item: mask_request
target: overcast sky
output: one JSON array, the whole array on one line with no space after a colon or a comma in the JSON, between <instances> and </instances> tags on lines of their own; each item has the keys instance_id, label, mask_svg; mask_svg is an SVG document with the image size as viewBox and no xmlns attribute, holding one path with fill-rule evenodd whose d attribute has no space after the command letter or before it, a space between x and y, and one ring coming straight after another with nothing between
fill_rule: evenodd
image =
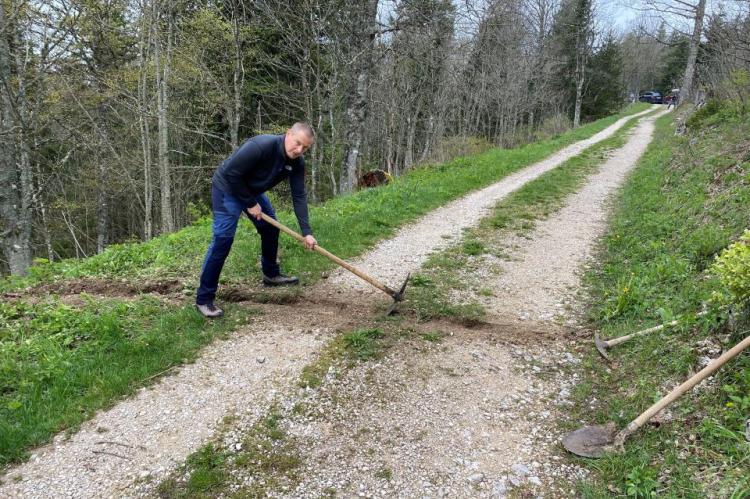
<instances>
[{"instance_id":1,"label":"overcast sky","mask_svg":"<svg viewBox=\"0 0 750 499\"><path fill-rule=\"evenodd\" d=\"M602 19L610 20L619 30L627 30L639 16L646 16L650 13L641 9L636 9L644 3L637 0L598 0L598 6ZM748 10L748 0L707 0L707 13L716 12L722 8L730 14ZM675 22L684 24L684 20L673 19ZM672 4L677 5L681 2L675 0ZM667 0L661 0L665 3L671 3Z\"/></svg>"}]
</instances>

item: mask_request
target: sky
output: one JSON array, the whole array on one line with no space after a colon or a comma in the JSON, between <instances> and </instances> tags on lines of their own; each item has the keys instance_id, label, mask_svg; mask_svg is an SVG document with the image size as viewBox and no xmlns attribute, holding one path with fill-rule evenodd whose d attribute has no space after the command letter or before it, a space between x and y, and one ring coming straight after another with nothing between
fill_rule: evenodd
<instances>
[{"instance_id":1,"label":"sky","mask_svg":"<svg viewBox=\"0 0 750 499\"><path fill-rule=\"evenodd\" d=\"M620 30L624 31L628 29L636 18L647 13L634 8L643 3L637 0L598 0L598 7L603 18L608 20ZM737 12L740 10L747 10L748 6L748 0L707 0L706 13L714 12L722 8L728 13ZM677 4L677 1L671 2L668 0L659 0L663 3L668 4L670 3Z\"/></svg>"}]
</instances>

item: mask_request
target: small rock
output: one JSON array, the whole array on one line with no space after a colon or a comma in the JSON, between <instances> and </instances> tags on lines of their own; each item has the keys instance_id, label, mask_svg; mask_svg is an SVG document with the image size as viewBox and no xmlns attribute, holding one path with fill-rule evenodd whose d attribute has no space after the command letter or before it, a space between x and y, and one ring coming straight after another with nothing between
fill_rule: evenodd
<instances>
[{"instance_id":1,"label":"small rock","mask_svg":"<svg viewBox=\"0 0 750 499\"><path fill-rule=\"evenodd\" d=\"M256 361L261 364L265 363L266 359L265 357L258 357L257 356Z\"/></svg>"},{"instance_id":2,"label":"small rock","mask_svg":"<svg viewBox=\"0 0 750 499\"><path fill-rule=\"evenodd\" d=\"M469 476L468 479L469 482L475 485L480 483L484 480L485 476L483 473L476 473Z\"/></svg>"},{"instance_id":3,"label":"small rock","mask_svg":"<svg viewBox=\"0 0 750 499\"><path fill-rule=\"evenodd\" d=\"M517 487L520 486L523 481L524 480L520 477L514 475L509 478L510 483L513 487Z\"/></svg>"},{"instance_id":4,"label":"small rock","mask_svg":"<svg viewBox=\"0 0 750 499\"><path fill-rule=\"evenodd\" d=\"M505 497L507 493L507 487L504 480L495 482L492 488L492 497L495 498L500 499Z\"/></svg>"},{"instance_id":5,"label":"small rock","mask_svg":"<svg viewBox=\"0 0 750 499\"><path fill-rule=\"evenodd\" d=\"M512 465L511 469L512 469L514 473L520 477L524 477L530 474L530 472L529 468L522 464L519 463L517 464Z\"/></svg>"},{"instance_id":6,"label":"small rock","mask_svg":"<svg viewBox=\"0 0 750 499\"><path fill-rule=\"evenodd\" d=\"M539 486L541 485L541 481L538 477L534 476L533 476L528 478L529 483L533 484L531 485Z\"/></svg>"}]
</instances>

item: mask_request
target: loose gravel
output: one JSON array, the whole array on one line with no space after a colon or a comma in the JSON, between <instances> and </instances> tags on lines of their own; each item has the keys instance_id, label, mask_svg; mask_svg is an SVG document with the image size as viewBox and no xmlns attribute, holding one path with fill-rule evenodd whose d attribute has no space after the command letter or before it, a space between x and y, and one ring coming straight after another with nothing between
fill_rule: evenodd
<instances>
[{"instance_id":1,"label":"loose gravel","mask_svg":"<svg viewBox=\"0 0 750 499\"><path fill-rule=\"evenodd\" d=\"M451 324L426 324L425 329L438 328L447 334L439 345L406 342L376 363L365 363L334 378L304 402L319 409L315 416L293 418L286 429L294 436L306 458L301 481L290 493L274 493L274 497L320 497L334 490L338 496L375 498L420 497L501 498L514 491L521 497L575 497L574 484L589 472L568 460L559 444L562 434L556 423L572 403L569 398L580 376L574 371L581 358L570 350L570 340L563 336L562 320L569 327L576 325L576 314L563 307L563 302L579 284L579 272L606 224L607 202L649 144L657 115L646 118L635 129L624 147L615 152L557 214L539 224L507 265L485 284L495 291L494 297L480 297L490 309L490 330L468 329Z\"/></svg>"},{"instance_id":2,"label":"loose gravel","mask_svg":"<svg viewBox=\"0 0 750 499\"><path fill-rule=\"evenodd\" d=\"M260 417L280 394L290 391L303 366L311 362L336 329L350 318L346 309L317 306L315 310L295 307L295 313L262 319L205 348L200 358L193 364L182 366L159 382L94 417L69 438L62 433L51 444L35 450L30 460L9 470L2 478L0 497L129 497L150 493L143 483L155 483L167 475L217 432L226 416L240 412L245 420ZM418 497L427 489L438 495L504 494L509 484L520 482L533 485L541 481L539 467L520 450L534 430L519 418L510 424L522 405L515 404L524 392L527 401L546 392L539 384L508 368L515 353L505 351L502 346L459 340L435 351L434 363L447 369L437 375L426 359L412 365L408 358L394 359L394 367L374 369L374 377L389 373L402 378L400 394L393 392L394 407L381 406L377 421L361 406L359 425L400 426L403 437L383 453L382 462L393 467L393 475L411 477L390 489L405 497ZM502 197L612 134L637 115L622 119L591 138L575 144L487 188L445 206L404 229L355 262L390 284L403 278L406 272L418 269L431 251L439 250L461 235L461 230L474 224ZM347 490L362 496L367 489L378 496L386 483L360 481L355 466L336 461L337 472L325 480L348 480ZM372 288L339 271L313 289L313 294L346 288L369 294ZM317 456L342 454L340 449L363 449L361 445L332 438L309 450ZM421 370L437 384L412 381ZM495 409L507 404L506 422ZM405 416L388 422L394 408ZM455 379L447 370L459 367L461 377ZM320 434L333 435L336 429L320 427ZM353 401L358 398L356 383L349 389ZM418 427L426 428L422 447ZM315 482L308 490L322 490ZM360 472L372 477L372 468ZM297 429L302 435L307 431L304 426ZM519 350L522 360L529 356ZM440 452L443 447L456 452ZM326 469L323 461L320 474Z\"/></svg>"},{"instance_id":3,"label":"loose gravel","mask_svg":"<svg viewBox=\"0 0 750 499\"><path fill-rule=\"evenodd\" d=\"M487 281L486 285L501 295L502 299L479 299L492 314L505 318L516 316L519 320L539 320L546 321L565 316L565 309L571 302L573 293L579 285L579 275L575 270L583 269L593 252L595 242L606 230L607 204L612 193L620 185L639 157L645 152L654 130L656 116L645 119L636 127L623 147L613 152L596 174L590 176L585 186L569 198L564 207L554 216L538 224L532 236L521 238L511 238L506 243L507 247L521 247L521 251L516 253L511 261L499 262L500 273Z\"/></svg>"}]
</instances>

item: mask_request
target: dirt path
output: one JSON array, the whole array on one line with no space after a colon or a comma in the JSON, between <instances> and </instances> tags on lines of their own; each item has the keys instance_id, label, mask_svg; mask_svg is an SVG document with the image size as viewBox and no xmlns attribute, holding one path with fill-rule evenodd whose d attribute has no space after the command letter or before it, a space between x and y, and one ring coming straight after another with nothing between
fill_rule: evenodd
<instances>
[{"instance_id":1,"label":"dirt path","mask_svg":"<svg viewBox=\"0 0 750 499\"><path fill-rule=\"evenodd\" d=\"M0 487L0 497L119 497L135 495L144 481L159 481L216 432L226 415L242 413L244 418L262 415L276 395L290 390L302 367L309 362L337 329L352 321L359 314L368 312L361 307L338 303L327 306L319 303L316 307L295 305L292 314L289 307L266 306L264 317L206 348L196 363L184 366L149 389L98 414L70 438L60 435L51 444L36 450L29 461L6 472ZM492 350L485 347L479 336L470 339L455 334L457 351L451 351L451 342L434 352L442 356L431 361L446 368L442 385L446 391L433 390L433 396L453 400L452 410L443 413L447 421L433 421L463 428L472 427L468 434L445 435L456 449L472 443L473 439L497 442L492 448L513 448L525 437L521 426L512 434L474 423L497 421L490 409L504 400L508 404L520 387L538 390L510 369L512 353L490 335L486 341L496 343ZM460 236L462 228L475 223L500 198L595 143L610 136L628 120L624 118L595 136L566 148L543 161L432 213L368 253L358 263L390 283L402 278L404 273L419 268L429 252L444 247L449 239ZM408 381L421 367L409 365L408 358L394 361L387 371L412 388L402 392L404 423L424 421L418 416L423 407L441 407L434 400L421 400L424 390ZM317 287L317 292L339 290L344 283L365 293L359 282L338 274ZM461 378L473 388L457 392L450 370L452 365L470 366L475 358L477 368ZM505 390L491 393L477 406L475 388L490 389L493 380ZM469 470L479 469L479 459L471 454L462 465ZM330 446L338 441L333 438L319 446L335 456L337 451ZM335 467L356 484L356 469L342 470ZM477 407L486 407L490 416L474 414ZM392 449L394 461L402 461L397 448ZM475 477L472 486L488 483ZM454 417L462 412L472 414L464 419ZM415 490L411 481L403 490ZM430 458L441 459L440 454L431 453ZM352 445L341 442L342 450ZM386 406L386 413L395 408Z\"/></svg>"},{"instance_id":2,"label":"dirt path","mask_svg":"<svg viewBox=\"0 0 750 499\"><path fill-rule=\"evenodd\" d=\"M341 497L504 497L511 489L551 497L575 496L569 484L586 475L586 470L567 463L559 443L560 435L552 421L565 409L576 378L568 368L580 361L570 352L559 322L575 322L575 315L566 313L562 303L573 300L569 293L579 285L578 273L606 226L607 202L650 143L655 117L649 117L636 127L624 147L616 151L558 213L540 224L496 274L484 284L495 291L495 297L479 297L490 310L492 324L478 330L437 323L424 325L424 331L442 331L442 342L432 345L416 341L406 342L378 363L363 364L324 388L314 403L323 408L324 417L295 421L289 430L302 444L307 466L300 474L302 481L287 497L319 497L332 489ZM519 243L514 239L498 242L504 246Z\"/></svg>"}]
</instances>

